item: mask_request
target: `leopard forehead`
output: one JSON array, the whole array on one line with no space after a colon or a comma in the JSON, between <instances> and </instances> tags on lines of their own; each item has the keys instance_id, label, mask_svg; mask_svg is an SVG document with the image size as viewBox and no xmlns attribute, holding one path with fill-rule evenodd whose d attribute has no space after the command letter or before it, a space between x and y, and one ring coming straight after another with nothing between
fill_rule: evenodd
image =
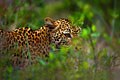
<instances>
[{"instance_id":1,"label":"leopard forehead","mask_svg":"<svg viewBox=\"0 0 120 80\"><path fill-rule=\"evenodd\" d=\"M70 21L67 19L62 18L60 19L55 21L54 24L56 27L56 31L57 29L56 33L57 31L61 33L65 33L68 32L66 33L70 32L70 28L72 27Z\"/></svg>"},{"instance_id":2,"label":"leopard forehead","mask_svg":"<svg viewBox=\"0 0 120 80\"><path fill-rule=\"evenodd\" d=\"M68 19L60 18L62 19L57 20L53 23L55 23L55 25L63 25L67 27L70 26L71 23L70 22ZM61 27L62 27L63 26L61 26Z\"/></svg>"}]
</instances>

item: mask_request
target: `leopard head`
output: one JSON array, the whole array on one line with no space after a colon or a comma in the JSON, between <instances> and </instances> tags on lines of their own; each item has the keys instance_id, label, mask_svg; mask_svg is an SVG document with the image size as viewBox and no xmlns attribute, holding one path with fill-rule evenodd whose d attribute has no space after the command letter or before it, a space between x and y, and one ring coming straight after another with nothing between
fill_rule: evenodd
<instances>
[{"instance_id":1,"label":"leopard head","mask_svg":"<svg viewBox=\"0 0 120 80\"><path fill-rule=\"evenodd\" d=\"M80 27L72 26L70 21L67 19L63 18L56 20L54 20L48 17L48 18L45 19L45 22L47 26L51 29L50 34L51 38L51 42L58 46L62 44L62 45L66 44L64 45L70 44L70 43L72 39L73 38L77 35L78 35L81 29Z\"/></svg>"}]
</instances>

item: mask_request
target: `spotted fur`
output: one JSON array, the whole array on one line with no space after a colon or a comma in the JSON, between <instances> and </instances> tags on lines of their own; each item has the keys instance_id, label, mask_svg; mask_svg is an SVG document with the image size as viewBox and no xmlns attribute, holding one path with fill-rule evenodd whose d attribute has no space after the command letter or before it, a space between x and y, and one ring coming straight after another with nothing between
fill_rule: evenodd
<instances>
[{"instance_id":1,"label":"spotted fur","mask_svg":"<svg viewBox=\"0 0 120 80\"><path fill-rule=\"evenodd\" d=\"M33 30L29 28L19 28L12 31L6 31L0 30L0 53L9 53L13 56L9 59L12 61L13 66L16 66L21 68L25 67L30 64L33 63L34 63L38 60L36 60L38 57L43 58L49 56L50 46L51 43L56 44L54 45L59 46L65 44L65 45L70 43L71 39L75 36L79 34L80 28L71 25L71 24L68 19L62 19L54 20L50 18L45 18L45 25L39 29L37 30Z\"/></svg>"}]
</instances>

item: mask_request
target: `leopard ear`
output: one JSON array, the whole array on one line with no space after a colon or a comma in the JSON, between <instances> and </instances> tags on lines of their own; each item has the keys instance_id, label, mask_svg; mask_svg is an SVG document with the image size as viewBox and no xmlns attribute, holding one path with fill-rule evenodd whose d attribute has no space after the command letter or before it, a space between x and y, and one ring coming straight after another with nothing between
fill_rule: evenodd
<instances>
[{"instance_id":1,"label":"leopard ear","mask_svg":"<svg viewBox=\"0 0 120 80\"><path fill-rule=\"evenodd\" d=\"M55 21L49 17L46 17L44 21L45 21L46 27L50 27L48 28L51 29L53 32L55 28L56 30L56 26L54 24Z\"/></svg>"},{"instance_id":2,"label":"leopard ear","mask_svg":"<svg viewBox=\"0 0 120 80\"><path fill-rule=\"evenodd\" d=\"M47 16L44 20L46 25L53 25L54 21L52 18L48 17Z\"/></svg>"}]
</instances>

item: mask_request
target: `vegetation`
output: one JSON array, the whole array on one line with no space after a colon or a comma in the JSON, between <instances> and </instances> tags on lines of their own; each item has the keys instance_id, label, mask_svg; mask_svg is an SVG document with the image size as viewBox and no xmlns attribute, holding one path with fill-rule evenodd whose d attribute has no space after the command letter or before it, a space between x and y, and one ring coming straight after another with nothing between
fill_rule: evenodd
<instances>
[{"instance_id":1,"label":"vegetation","mask_svg":"<svg viewBox=\"0 0 120 80\"><path fill-rule=\"evenodd\" d=\"M119 6L119 1L117 0L57 0L59 1L51 0L1 0L0 3L0 28L4 29L5 30L12 30L19 27L29 27L33 29L38 29L39 27L44 25L44 18L46 17L50 17L56 19L63 17L63 18L67 18L71 20L72 24L79 26L81 26L82 30L82 31L77 38L73 39L72 43L68 46L63 46L58 50L55 49L53 45L51 45L52 49L50 53L47 63L45 60L38 59L39 63L37 64L32 65L23 70L14 70L10 63L8 59L9 55L4 56L0 55L0 79L3 80L114 80L114 76L113 72L114 69L118 69L120 62L120 35L120 31L119 33L120 27L120 18L119 11L120 13Z\"/></svg>"}]
</instances>

